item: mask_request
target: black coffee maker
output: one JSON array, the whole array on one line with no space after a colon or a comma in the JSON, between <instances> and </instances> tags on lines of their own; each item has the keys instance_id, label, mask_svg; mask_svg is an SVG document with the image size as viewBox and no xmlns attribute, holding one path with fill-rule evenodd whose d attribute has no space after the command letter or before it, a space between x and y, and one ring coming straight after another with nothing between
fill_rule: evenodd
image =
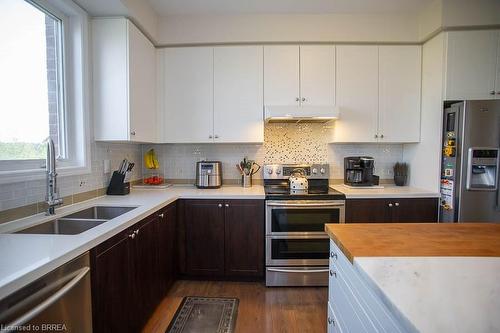
<instances>
[{"instance_id":1,"label":"black coffee maker","mask_svg":"<svg viewBox=\"0 0 500 333\"><path fill-rule=\"evenodd\" d=\"M357 156L353 157L344 157L344 184L351 186L371 186L379 184L379 176L373 175L374 167L374 158L366 156Z\"/></svg>"}]
</instances>

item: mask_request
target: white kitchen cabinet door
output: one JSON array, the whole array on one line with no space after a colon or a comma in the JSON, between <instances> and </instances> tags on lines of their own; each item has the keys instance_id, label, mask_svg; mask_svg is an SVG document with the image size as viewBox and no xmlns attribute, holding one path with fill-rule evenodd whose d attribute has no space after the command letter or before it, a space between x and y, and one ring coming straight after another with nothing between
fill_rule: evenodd
<instances>
[{"instance_id":1,"label":"white kitchen cabinet door","mask_svg":"<svg viewBox=\"0 0 500 333\"><path fill-rule=\"evenodd\" d=\"M214 142L263 142L264 138L263 103L263 46L228 46L228 47L214 47Z\"/></svg>"},{"instance_id":2,"label":"white kitchen cabinet door","mask_svg":"<svg viewBox=\"0 0 500 333\"><path fill-rule=\"evenodd\" d=\"M498 40L498 31L492 30L486 30L482 31L452 31L447 33L446 54L446 67L445 100L451 100L478 99L491 99L495 98L495 86Z\"/></svg>"},{"instance_id":3,"label":"white kitchen cabinet door","mask_svg":"<svg viewBox=\"0 0 500 333\"><path fill-rule=\"evenodd\" d=\"M308 106L335 106L335 46L327 45L305 45L300 47L300 91L301 105Z\"/></svg>"},{"instance_id":4,"label":"white kitchen cabinet door","mask_svg":"<svg viewBox=\"0 0 500 333\"><path fill-rule=\"evenodd\" d=\"M299 46L293 45L287 45L285 46L264 46L264 104L267 106L277 105L284 106L298 106L300 94L299 89Z\"/></svg>"},{"instance_id":5,"label":"white kitchen cabinet door","mask_svg":"<svg viewBox=\"0 0 500 333\"><path fill-rule=\"evenodd\" d=\"M186 47L184 48L168 48L161 50L162 84L163 104L161 108L163 127L163 142L170 143L194 143L213 142L213 47Z\"/></svg>"},{"instance_id":6,"label":"white kitchen cabinet door","mask_svg":"<svg viewBox=\"0 0 500 333\"><path fill-rule=\"evenodd\" d=\"M156 72L155 48L147 38L138 29L132 22L125 18L97 18L92 20L93 91L94 129L94 139L100 141L115 141L156 142L158 138L156 123Z\"/></svg>"},{"instance_id":7,"label":"white kitchen cabinet door","mask_svg":"<svg viewBox=\"0 0 500 333\"><path fill-rule=\"evenodd\" d=\"M139 30L135 25L128 23L129 49L129 102L130 140L138 142L155 142L158 140L157 135L156 83L156 54L155 48L152 44Z\"/></svg>"},{"instance_id":8,"label":"white kitchen cabinet door","mask_svg":"<svg viewBox=\"0 0 500 333\"><path fill-rule=\"evenodd\" d=\"M421 75L421 47L415 45L399 46L379 46L379 141L382 142L402 143L407 142L420 142L420 119Z\"/></svg>"},{"instance_id":9,"label":"white kitchen cabinet door","mask_svg":"<svg viewBox=\"0 0 500 333\"><path fill-rule=\"evenodd\" d=\"M496 78L495 85L496 95L496 99L500 99L500 31L497 31L497 51L496 70Z\"/></svg>"},{"instance_id":10,"label":"white kitchen cabinet door","mask_svg":"<svg viewBox=\"0 0 500 333\"><path fill-rule=\"evenodd\" d=\"M341 45L336 47L336 89L337 99L336 103L339 111L339 119L334 122L333 138L332 142L377 142L378 112L378 46Z\"/></svg>"}]
</instances>

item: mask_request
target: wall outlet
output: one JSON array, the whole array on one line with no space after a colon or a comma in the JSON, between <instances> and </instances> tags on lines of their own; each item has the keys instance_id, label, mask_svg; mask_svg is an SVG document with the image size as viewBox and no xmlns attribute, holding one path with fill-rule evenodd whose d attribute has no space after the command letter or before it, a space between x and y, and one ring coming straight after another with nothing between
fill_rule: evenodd
<instances>
[{"instance_id":1,"label":"wall outlet","mask_svg":"<svg viewBox=\"0 0 500 333\"><path fill-rule=\"evenodd\" d=\"M110 161L109 159L105 159L103 164L104 173L107 174L111 172L111 168Z\"/></svg>"}]
</instances>

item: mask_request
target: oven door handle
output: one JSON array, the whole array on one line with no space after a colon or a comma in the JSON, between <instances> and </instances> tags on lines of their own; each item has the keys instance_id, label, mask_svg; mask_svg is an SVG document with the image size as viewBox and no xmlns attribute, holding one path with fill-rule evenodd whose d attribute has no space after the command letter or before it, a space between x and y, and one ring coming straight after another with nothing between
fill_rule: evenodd
<instances>
[{"instance_id":1,"label":"oven door handle","mask_svg":"<svg viewBox=\"0 0 500 333\"><path fill-rule=\"evenodd\" d=\"M302 270L286 269L268 268L267 269L268 271L286 273L322 273L327 272L330 270L328 269L320 269Z\"/></svg>"},{"instance_id":2,"label":"oven door handle","mask_svg":"<svg viewBox=\"0 0 500 333\"><path fill-rule=\"evenodd\" d=\"M287 203L267 203L266 205L270 207L331 207L333 208L342 207L346 205L343 203L333 203L329 202L331 203L291 203L293 204Z\"/></svg>"}]
</instances>

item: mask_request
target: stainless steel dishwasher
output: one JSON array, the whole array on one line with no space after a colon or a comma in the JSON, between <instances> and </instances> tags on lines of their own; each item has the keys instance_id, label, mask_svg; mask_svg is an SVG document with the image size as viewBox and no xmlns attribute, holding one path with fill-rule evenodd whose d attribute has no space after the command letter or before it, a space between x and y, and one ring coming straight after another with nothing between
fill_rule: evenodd
<instances>
[{"instance_id":1,"label":"stainless steel dishwasher","mask_svg":"<svg viewBox=\"0 0 500 333\"><path fill-rule=\"evenodd\" d=\"M91 295L89 254L88 252L47 274L18 291L0 300L0 332L16 332L20 331L37 332L92 332Z\"/></svg>"}]
</instances>

